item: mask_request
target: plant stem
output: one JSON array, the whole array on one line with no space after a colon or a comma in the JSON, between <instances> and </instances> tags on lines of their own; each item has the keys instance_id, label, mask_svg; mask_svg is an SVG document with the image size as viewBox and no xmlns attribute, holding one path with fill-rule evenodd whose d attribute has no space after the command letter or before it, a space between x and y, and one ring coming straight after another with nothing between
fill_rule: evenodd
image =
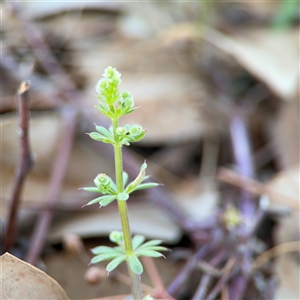
<instances>
[{"instance_id":1,"label":"plant stem","mask_svg":"<svg viewBox=\"0 0 300 300\"><path fill-rule=\"evenodd\" d=\"M128 215L127 202L122 200L117 200L121 221L122 228L124 239L126 254L127 256L133 254L130 228ZM118 194L124 192L123 174L123 170L122 149L120 144L114 144L115 164L116 182ZM128 263L127 264L128 270L131 280L132 291L134 299L137 300L143 299L142 298L141 288L139 276L132 271ZM118 119L112 119L113 130L114 134L116 140L115 132L118 126Z\"/></svg>"}]
</instances>

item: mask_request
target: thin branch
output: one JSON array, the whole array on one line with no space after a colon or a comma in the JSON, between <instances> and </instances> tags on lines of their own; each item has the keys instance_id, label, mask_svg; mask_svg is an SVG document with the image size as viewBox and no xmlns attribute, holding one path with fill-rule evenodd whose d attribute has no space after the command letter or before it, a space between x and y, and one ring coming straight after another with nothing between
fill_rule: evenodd
<instances>
[{"instance_id":1,"label":"thin branch","mask_svg":"<svg viewBox=\"0 0 300 300\"><path fill-rule=\"evenodd\" d=\"M16 229L16 223L17 215L20 203L20 198L24 185L27 175L31 169L33 165L33 161L30 148L29 139L29 126L30 104L30 83L26 81L21 83L18 91L19 109L19 119L20 141L20 154L15 177L15 181L13 189L12 197L10 203L10 210L8 219L8 223L6 231L5 244L4 250L9 251L13 245L15 241Z\"/></svg>"},{"instance_id":2,"label":"thin branch","mask_svg":"<svg viewBox=\"0 0 300 300\"><path fill-rule=\"evenodd\" d=\"M154 286L155 292L154 298L169 300L174 300L174 298L168 294L162 280L160 275L154 262L153 258L149 257L142 257L142 260L146 270L149 276L153 286Z\"/></svg>"},{"instance_id":3,"label":"thin branch","mask_svg":"<svg viewBox=\"0 0 300 300\"><path fill-rule=\"evenodd\" d=\"M197 261L205 256L210 251L211 251L212 246L208 244L204 246L186 262L186 264L180 272L175 278L168 288L168 293L173 296L175 296L175 295L189 277L190 274L197 264Z\"/></svg>"},{"instance_id":4,"label":"thin branch","mask_svg":"<svg viewBox=\"0 0 300 300\"><path fill-rule=\"evenodd\" d=\"M295 210L300 210L299 204L297 199L281 192L252 178L247 177L234 171L227 168L222 167L218 169L217 178L222 181L237 187L244 189L249 192L255 195L259 195L266 194L272 197L272 201L289 207Z\"/></svg>"},{"instance_id":5,"label":"thin branch","mask_svg":"<svg viewBox=\"0 0 300 300\"><path fill-rule=\"evenodd\" d=\"M260 267L268 261L276 256L291 252L300 252L300 242L298 241L291 241L293 242L289 242L278 245L266 251L257 257L254 261L251 266L251 273L255 270Z\"/></svg>"},{"instance_id":6,"label":"thin branch","mask_svg":"<svg viewBox=\"0 0 300 300\"><path fill-rule=\"evenodd\" d=\"M214 276L220 276L224 273L223 272L214 268L215 267L223 260L225 255L225 251L222 249L217 252L217 253L214 257L209 264L204 261L197 262L199 267L199 262L202 267L204 266L205 270L208 274L204 274L204 275L201 280L195 293L194 294L193 299L203 299L207 293L208 287L211 282L212 278L212 273L214 273Z\"/></svg>"},{"instance_id":7,"label":"thin branch","mask_svg":"<svg viewBox=\"0 0 300 300\"><path fill-rule=\"evenodd\" d=\"M231 257L227 262L224 268L224 272L222 276L214 287L208 295L206 299L209 300L213 300L220 292L225 283L228 281L232 273L233 268L236 263L236 259L233 257Z\"/></svg>"}]
</instances>

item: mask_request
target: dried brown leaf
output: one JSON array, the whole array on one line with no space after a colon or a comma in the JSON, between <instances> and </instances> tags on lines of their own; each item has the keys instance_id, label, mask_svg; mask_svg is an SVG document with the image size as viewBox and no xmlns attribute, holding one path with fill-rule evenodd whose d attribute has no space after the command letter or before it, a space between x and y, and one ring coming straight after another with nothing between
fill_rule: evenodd
<instances>
[{"instance_id":1,"label":"dried brown leaf","mask_svg":"<svg viewBox=\"0 0 300 300\"><path fill-rule=\"evenodd\" d=\"M67 295L58 283L52 278L42 271L31 265L19 259L8 253L6 253L1 256L1 290L2 299L60 299L58 300L69 299Z\"/></svg>"}]
</instances>

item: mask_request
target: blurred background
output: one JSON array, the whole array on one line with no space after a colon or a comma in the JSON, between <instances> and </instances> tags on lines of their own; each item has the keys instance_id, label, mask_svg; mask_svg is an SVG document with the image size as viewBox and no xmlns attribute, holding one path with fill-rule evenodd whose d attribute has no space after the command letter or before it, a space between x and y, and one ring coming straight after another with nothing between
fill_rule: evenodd
<instances>
[{"instance_id":1,"label":"blurred background","mask_svg":"<svg viewBox=\"0 0 300 300\"><path fill-rule=\"evenodd\" d=\"M109 231L121 229L116 203L99 210L97 205L81 208L93 197L78 188L93 185L93 180L98 173L114 174L112 147L93 141L84 133L94 131L94 124L109 126L108 120L101 116L93 106L97 105L94 87L108 65L122 73L121 89L131 92L139 109L121 119L122 124L140 123L148 131L145 139L124 149L124 167L133 180L145 158L153 180L164 185L158 188L134 195L128 203L132 233L164 240L164 244L172 250L165 259L154 260L168 293L176 299L279 299L299 299L299 253L292 242L299 243L299 1L277 1L184 1L128 2L124 1L90 2L6 1L2 3L1 48L1 240L4 244L20 147L17 89L23 80L30 80L30 141L34 164L20 196L15 241L8 251L19 257L37 265L58 281L72 300L129 293L128 287L112 276L91 287L84 278L90 255L89 249L96 245L107 244ZM255 259L269 249L282 244L281 252L271 254L264 264L254 267ZM85 251L69 251L73 239L82 240ZM142 281L151 284L149 276L142 274ZM213 289L220 278L224 279L214 293ZM207 265L215 270L224 271L217 276Z\"/></svg>"}]
</instances>

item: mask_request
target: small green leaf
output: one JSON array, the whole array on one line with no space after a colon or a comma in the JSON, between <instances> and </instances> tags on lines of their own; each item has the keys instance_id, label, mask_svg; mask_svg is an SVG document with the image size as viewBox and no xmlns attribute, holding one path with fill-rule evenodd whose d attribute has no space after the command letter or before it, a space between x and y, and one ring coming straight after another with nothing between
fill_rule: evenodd
<instances>
[{"instance_id":1,"label":"small green leaf","mask_svg":"<svg viewBox=\"0 0 300 300\"><path fill-rule=\"evenodd\" d=\"M149 250L156 251L168 251L169 249L165 247L161 246L151 246L147 247L140 247L136 250L139 251Z\"/></svg>"},{"instance_id":2,"label":"small green leaf","mask_svg":"<svg viewBox=\"0 0 300 300\"><path fill-rule=\"evenodd\" d=\"M115 182L109 177L110 182L110 186L113 191L117 194L117 188Z\"/></svg>"},{"instance_id":3,"label":"small green leaf","mask_svg":"<svg viewBox=\"0 0 300 300\"><path fill-rule=\"evenodd\" d=\"M99 189L95 187L86 187L82 188L82 189L89 192L93 192L100 193Z\"/></svg>"},{"instance_id":4,"label":"small green leaf","mask_svg":"<svg viewBox=\"0 0 300 300\"><path fill-rule=\"evenodd\" d=\"M148 250L144 249L146 250L136 251L135 250L135 254L139 256L144 256L153 257L157 258L155 257L163 257L161 256L165 257L164 255L159 252L151 250Z\"/></svg>"},{"instance_id":5,"label":"small green leaf","mask_svg":"<svg viewBox=\"0 0 300 300\"><path fill-rule=\"evenodd\" d=\"M117 257L112 260L106 267L106 269L109 273L110 272L113 270L120 264L125 260L126 260L126 255L122 255L122 256Z\"/></svg>"},{"instance_id":6,"label":"small green leaf","mask_svg":"<svg viewBox=\"0 0 300 300\"><path fill-rule=\"evenodd\" d=\"M107 144L115 144L114 140L110 139L104 139L101 141Z\"/></svg>"},{"instance_id":7,"label":"small green leaf","mask_svg":"<svg viewBox=\"0 0 300 300\"><path fill-rule=\"evenodd\" d=\"M117 196L118 200L125 201L129 199L129 194L125 193L127 192L121 192L123 193L119 193Z\"/></svg>"},{"instance_id":8,"label":"small green leaf","mask_svg":"<svg viewBox=\"0 0 300 300\"><path fill-rule=\"evenodd\" d=\"M157 183L143 183L141 184L140 184L135 188L131 191L134 192L132 191L142 190L154 187L161 185Z\"/></svg>"},{"instance_id":9,"label":"small green leaf","mask_svg":"<svg viewBox=\"0 0 300 300\"><path fill-rule=\"evenodd\" d=\"M106 99L101 99L104 97L98 96L97 96L99 104L99 106L95 106L100 112L110 118L112 118L114 116L112 112L106 107L107 106L103 104L100 102L106 103Z\"/></svg>"},{"instance_id":10,"label":"small green leaf","mask_svg":"<svg viewBox=\"0 0 300 300\"><path fill-rule=\"evenodd\" d=\"M104 141L102 140L106 139L106 137L98 133L94 132L90 133L87 134L94 140L99 141Z\"/></svg>"},{"instance_id":11,"label":"small green leaf","mask_svg":"<svg viewBox=\"0 0 300 300\"><path fill-rule=\"evenodd\" d=\"M139 247L139 249L146 248L153 246L156 246L162 243L162 240L153 240L149 241L143 244Z\"/></svg>"},{"instance_id":12,"label":"small green leaf","mask_svg":"<svg viewBox=\"0 0 300 300\"><path fill-rule=\"evenodd\" d=\"M99 203L100 205L104 207L108 205L116 199L116 195L106 195L108 196L103 196Z\"/></svg>"},{"instance_id":13,"label":"small green leaf","mask_svg":"<svg viewBox=\"0 0 300 300\"><path fill-rule=\"evenodd\" d=\"M126 114L128 114L136 110L137 108L138 107L133 107L133 108L125 110L123 113Z\"/></svg>"},{"instance_id":14,"label":"small green leaf","mask_svg":"<svg viewBox=\"0 0 300 300\"><path fill-rule=\"evenodd\" d=\"M145 237L141 235L136 235L132 238L132 242L133 250L135 250L145 241Z\"/></svg>"},{"instance_id":15,"label":"small green leaf","mask_svg":"<svg viewBox=\"0 0 300 300\"><path fill-rule=\"evenodd\" d=\"M147 167L147 166L146 162L144 162L141 167L138 175L135 180L130 183L126 188L125 191L129 194L141 183L145 175L145 170Z\"/></svg>"},{"instance_id":16,"label":"small green leaf","mask_svg":"<svg viewBox=\"0 0 300 300\"><path fill-rule=\"evenodd\" d=\"M112 251L113 252L101 254L94 257L92 259L90 263L91 264L97 263L103 261L107 260L112 259L119 256L120 254L119 252L113 251L113 248Z\"/></svg>"},{"instance_id":17,"label":"small green leaf","mask_svg":"<svg viewBox=\"0 0 300 300\"><path fill-rule=\"evenodd\" d=\"M96 203L100 203L103 200L107 201L107 199L112 199L111 202L115 199L116 199L116 196L112 195L104 195L106 196L102 196L94 199L87 203L86 205L91 205ZM106 205L101 205L104 206Z\"/></svg>"},{"instance_id":18,"label":"small green leaf","mask_svg":"<svg viewBox=\"0 0 300 300\"><path fill-rule=\"evenodd\" d=\"M123 181L124 187L127 183L128 179L128 174L125 172L123 172Z\"/></svg>"},{"instance_id":19,"label":"small green leaf","mask_svg":"<svg viewBox=\"0 0 300 300\"><path fill-rule=\"evenodd\" d=\"M96 255L97 255L105 253L109 253L113 251L114 249L114 248L106 246L99 246L97 247L96 247L92 249L91 248L91 252Z\"/></svg>"},{"instance_id":20,"label":"small green leaf","mask_svg":"<svg viewBox=\"0 0 300 300\"><path fill-rule=\"evenodd\" d=\"M134 273L139 275L143 273L143 267L140 261L137 257L138 256L133 255L129 255L131 256L128 256L127 261L128 259L128 263L130 267Z\"/></svg>"},{"instance_id":21,"label":"small green leaf","mask_svg":"<svg viewBox=\"0 0 300 300\"><path fill-rule=\"evenodd\" d=\"M105 128L101 126L99 126L95 124L95 127L98 132L104 136L111 140L113 140L113 137L109 131Z\"/></svg>"},{"instance_id":22,"label":"small green leaf","mask_svg":"<svg viewBox=\"0 0 300 300\"><path fill-rule=\"evenodd\" d=\"M144 162L141 167L140 170L142 171L146 169L147 168L147 164L148 163Z\"/></svg>"}]
</instances>

